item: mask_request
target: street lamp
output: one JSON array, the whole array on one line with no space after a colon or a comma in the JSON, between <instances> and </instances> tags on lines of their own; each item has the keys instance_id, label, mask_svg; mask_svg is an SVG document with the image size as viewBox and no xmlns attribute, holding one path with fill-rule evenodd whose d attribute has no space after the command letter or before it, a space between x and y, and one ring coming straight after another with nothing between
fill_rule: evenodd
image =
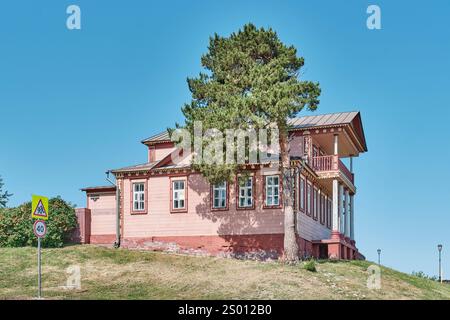
<instances>
[{"instance_id":1,"label":"street lamp","mask_svg":"<svg viewBox=\"0 0 450 320\"><path fill-rule=\"evenodd\" d=\"M377 249L378 257L378 265L381 265L380 261L381 249Z\"/></svg>"},{"instance_id":2,"label":"street lamp","mask_svg":"<svg viewBox=\"0 0 450 320\"><path fill-rule=\"evenodd\" d=\"M439 282L442 283L442 277L441 260L441 256L442 246L443 248L442 244L438 244L438 248L439 256Z\"/></svg>"}]
</instances>

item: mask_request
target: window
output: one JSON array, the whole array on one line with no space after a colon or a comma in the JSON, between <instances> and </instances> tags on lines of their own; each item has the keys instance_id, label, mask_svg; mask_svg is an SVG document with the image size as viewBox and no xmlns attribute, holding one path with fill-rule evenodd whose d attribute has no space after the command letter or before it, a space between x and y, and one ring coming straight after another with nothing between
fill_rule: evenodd
<instances>
[{"instance_id":1,"label":"window","mask_svg":"<svg viewBox=\"0 0 450 320\"><path fill-rule=\"evenodd\" d=\"M320 222L321 224L325 224L325 197L322 193L320 199Z\"/></svg>"},{"instance_id":2,"label":"window","mask_svg":"<svg viewBox=\"0 0 450 320\"><path fill-rule=\"evenodd\" d=\"M223 209L227 207L227 182L223 182L212 186L213 194L213 208L218 209Z\"/></svg>"},{"instance_id":3,"label":"window","mask_svg":"<svg viewBox=\"0 0 450 320\"><path fill-rule=\"evenodd\" d=\"M332 220L332 201L330 198L328 201L328 205L327 222L327 227L330 228L331 228Z\"/></svg>"},{"instance_id":4,"label":"window","mask_svg":"<svg viewBox=\"0 0 450 320\"><path fill-rule=\"evenodd\" d=\"M280 205L279 184L279 176L277 175L275 176L266 176L265 179L266 185L265 192L266 197L265 202L266 206L278 206Z\"/></svg>"},{"instance_id":5,"label":"window","mask_svg":"<svg viewBox=\"0 0 450 320\"><path fill-rule=\"evenodd\" d=\"M308 215L311 216L312 212L312 199L311 184L308 183L307 186L307 194L306 198L307 202L307 210L306 210Z\"/></svg>"},{"instance_id":6,"label":"window","mask_svg":"<svg viewBox=\"0 0 450 320\"><path fill-rule=\"evenodd\" d=\"M345 225L345 217L347 213L346 199L345 194L345 190L342 194L342 214L343 222L341 224L343 232L344 231Z\"/></svg>"},{"instance_id":7,"label":"window","mask_svg":"<svg viewBox=\"0 0 450 320\"><path fill-rule=\"evenodd\" d=\"M185 199L185 180L174 180L176 181L172 181L172 208L175 210L185 209L186 208Z\"/></svg>"},{"instance_id":8,"label":"window","mask_svg":"<svg viewBox=\"0 0 450 320\"><path fill-rule=\"evenodd\" d=\"M303 211L305 210L305 179L301 178L300 179L300 196L299 194L300 201L300 210Z\"/></svg>"},{"instance_id":9,"label":"window","mask_svg":"<svg viewBox=\"0 0 450 320\"><path fill-rule=\"evenodd\" d=\"M133 183L133 210L131 211L144 211L145 209L145 183L143 182L141 183Z\"/></svg>"},{"instance_id":10,"label":"window","mask_svg":"<svg viewBox=\"0 0 450 320\"><path fill-rule=\"evenodd\" d=\"M252 177L248 177L246 178L238 179L238 186L239 190L238 201L238 207L242 208L246 208L253 207L253 179Z\"/></svg>"},{"instance_id":11,"label":"window","mask_svg":"<svg viewBox=\"0 0 450 320\"><path fill-rule=\"evenodd\" d=\"M318 218L318 192L316 188L314 188L314 192L313 197L314 195L313 204L313 217L316 221Z\"/></svg>"}]
</instances>

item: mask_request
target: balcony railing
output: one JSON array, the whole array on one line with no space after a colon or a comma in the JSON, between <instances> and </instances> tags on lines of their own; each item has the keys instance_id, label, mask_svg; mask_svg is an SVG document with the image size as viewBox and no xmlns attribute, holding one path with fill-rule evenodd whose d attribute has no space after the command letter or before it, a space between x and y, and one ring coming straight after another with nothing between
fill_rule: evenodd
<instances>
[{"instance_id":1,"label":"balcony railing","mask_svg":"<svg viewBox=\"0 0 450 320\"><path fill-rule=\"evenodd\" d=\"M318 172L329 171L340 171L354 184L354 176L337 155L328 155L326 156L318 156L312 158L312 166L314 170Z\"/></svg>"}]
</instances>

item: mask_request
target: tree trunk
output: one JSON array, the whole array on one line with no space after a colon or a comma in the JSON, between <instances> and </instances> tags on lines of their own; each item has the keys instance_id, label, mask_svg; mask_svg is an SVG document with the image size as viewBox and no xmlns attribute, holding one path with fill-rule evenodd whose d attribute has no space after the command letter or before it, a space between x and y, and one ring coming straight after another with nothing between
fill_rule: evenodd
<instances>
[{"instance_id":1,"label":"tree trunk","mask_svg":"<svg viewBox=\"0 0 450 320\"><path fill-rule=\"evenodd\" d=\"M284 257L286 262L291 263L298 261L299 258L298 253L298 245L296 240L295 223L295 215L293 205L294 201L293 200L292 183L293 179L291 169L289 153L289 144L287 131L281 130L279 138L280 142L280 147L282 182L282 186L284 217Z\"/></svg>"}]
</instances>

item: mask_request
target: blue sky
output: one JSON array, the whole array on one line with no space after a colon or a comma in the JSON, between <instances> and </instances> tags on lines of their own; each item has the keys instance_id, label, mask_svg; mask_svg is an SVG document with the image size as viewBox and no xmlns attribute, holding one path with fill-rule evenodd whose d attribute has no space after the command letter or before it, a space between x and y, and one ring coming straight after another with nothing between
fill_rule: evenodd
<instances>
[{"instance_id":1,"label":"blue sky","mask_svg":"<svg viewBox=\"0 0 450 320\"><path fill-rule=\"evenodd\" d=\"M406 272L422 270L431 275L437 275L437 243L443 243L444 275L450 279L450 236L449 182L450 92L450 48L448 20L450 5L448 1L323 1L109 1L18 1L2 2L0 14L0 172L8 189L14 193L10 207L29 200L32 193L61 197L83 207L86 199L79 189L84 186L105 184L104 173L107 169L146 162L146 148L138 141L184 120L179 108L190 99L185 77L201 72L200 56L206 52L209 36L215 32L226 36L248 22L261 26L274 28L285 43L294 45L305 59L303 78L320 82L322 91L319 113L361 110L369 151L354 161L357 188L355 221L357 244L369 260L376 260L376 248L382 248L382 263ZM79 5L82 13L82 30L66 29L66 7L71 4ZM371 3L381 7L382 30L368 30L366 8Z\"/></svg>"}]
</instances>

